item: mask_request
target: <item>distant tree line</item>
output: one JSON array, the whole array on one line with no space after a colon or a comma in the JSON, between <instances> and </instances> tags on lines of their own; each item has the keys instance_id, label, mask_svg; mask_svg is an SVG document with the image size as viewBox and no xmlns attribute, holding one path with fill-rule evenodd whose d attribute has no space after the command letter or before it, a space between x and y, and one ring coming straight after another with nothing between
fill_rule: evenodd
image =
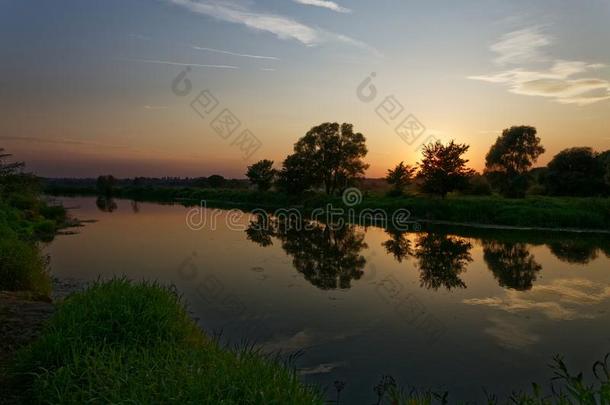
<instances>
[{"instance_id":1,"label":"distant tree line","mask_svg":"<svg viewBox=\"0 0 610 405\"><path fill-rule=\"evenodd\" d=\"M414 185L417 192L445 197L448 193L455 192L477 195L488 195L494 192L508 198L522 198L529 194L540 194L562 196L610 196L610 150L599 154L588 147L568 148L556 154L547 167L531 168L545 151L535 126L514 126L504 130L491 147L485 158L485 168L482 174L467 167L468 160L463 158L470 145L459 144L452 140L446 144L439 141L423 146L421 161L413 165L401 162L389 170L385 179L391 187L389 196L401 196L407 187ZM352 124L324 123L313 128L295 143L292 154L288 155L279 170L273 167L273 161L262 160L248 167L246 175L252 184L265 191L274 186L279 190L291 194L300 194L308 190L322 190L329 195L335 195L361 181L368 166L363 160L367 153L366 140L362 133L354 132Z\"/></svg>"},{"instance_id":2,"label":"distant tree line","mask_svg":"<svg viewBox=\"0 0 610 405\"><path fill-rule=\"evenodd\" d=\"M534 126L513 126L503 131L487 153L483 173L478 173L467 166L468 160L462 157L469 149L469 145L456 143L453 139L446 144L438 141L423 146L421 160L413 165L402 161L387 171L385 180L390 187L388 196L401 196L407 191L444 197L449 193L456 192L473 195L488 195L496 193L508 198L522 198L529 194L561 196L610 196L610 150L599 153L588 147L574 147L563 150L553 157L546 167L532 167L545 150ZM292 195L300 195L308 191L321 191L329 195L340 195L346 188L362 184L368 164L363 161L367 154L366 139L362 133L354 131L353 125L326 122L313 127L294 144L293 152L286 157L279 168L275 168L272 160L265 159L248 166L245 174L248 180L227 179L217 174L206 177L182 178L177 177L118 179L106 174L96 179L45 179L46 186L78 189L95 187L100 195L110 195L114 187L182 187L243 189L254 186L261 191L273 189Z\"/></svg>"}]
</instances>

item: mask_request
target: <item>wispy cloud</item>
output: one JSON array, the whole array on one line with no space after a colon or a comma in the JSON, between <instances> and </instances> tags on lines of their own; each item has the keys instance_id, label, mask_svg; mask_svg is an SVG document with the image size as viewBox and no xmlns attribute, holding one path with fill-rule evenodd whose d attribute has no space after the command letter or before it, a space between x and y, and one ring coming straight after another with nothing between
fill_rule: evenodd
<instances>
[{"instance_id":1,"label":"wispy cloud","mask_svg":"<svg viewBox=\"0 0 610 405\"><path fill-rule=\"evenodd\" d=\"M94 141L69 138L48 138L24 136L25 137L13 136L0 136L0 140L5 141L25 142L34 143L64 145L84 146L122 149L128 148L128 145L104 143Z\"/></svg>"},{"instance_id":2,"label":"wispy cloud","mask_svg":"<svg viewBox=\"0 0 610 405\"><path fill-rule=\"evenodd\" d=\"M512 313L539 312L552 320L592 319L599 315L598 306L610 299L610 287L597 285L586 279L573 278L575 279L559 279L545 285L537 285L527 292L521 292L509 289L504 297L475 298L463 300L464 304L486 306Z\"/></svg>"},{"instance_id":3,"label":"wispy cloud","mask_svg":"<svg viewBox=\"0 0 610 405\"><path fill-rule=\"evenodd\" d=\"M278 15L253 12L242 5L227 1L217 0L204 0L200 1L188 0L168 0L172 3L186 8L193 12L210 16L219 20L228 22L241 24L253 29L272 33L278 37L284 39L294 39L306 45L314 45L320 41L319 35L315 29L294 20L290 18Z\"/></svg>"},{"instance_id":4,"label":"wispy cloud","mask_svg":"<svg viewBox=\"0 0 610 405\"><path fill-rule=\"evenodd\" d=\"M243 25L254 30L272 33L280 39L295 40L307 46L314 46L328 42L338 42L358 47L379 55L379 52L366 43L342 34L338 34L309 26L289 17L271 13L267 13L254 11L242 4L238 4L231 0L165 0L172 4L183 7L195 13L209 16L218 20Z\"/></svg>"},{"instance_id":5,"label":"wispy cloud","mask_svg":"<svg viewBox=\"0 0 610 405\"><path fill-rule=\"evenodd\" d=\"M318 0L293 0L294 2L305 5L309 5L319 7L326 8L337 12L344 13L350 13L351 11L350 9L343 7L332 1Z\"/></svg>"},{"instance_id":6,"label":"wispy cloud","mask_svg":"<svg viewBox=\"0 0 610 405\"><path fill-rule=\"evenodd\" d=\"M535 61L539 61L545 58L541 50L552 43L552 38L545 34L542 27L536 26L511 32L504 35L495 43L490 46L490 49L498 55L493 62L501 65L525 63Z\"/></svg>"},{"instance_id":7,"label":"wispy cloud","mask_svg":"<svg viewBox=\"0 0 610 405\"><path fill-rule=\"evenodd\" d=\"M224 50L217 49L213 48L196 46L197 45L191 45L192 49L211 52L229 55L233 56L249 58L253 59L272 60L279 60L279 58L274 56L267 56L248 54L240 53Z\"/></svg>"},{"instance_id":8,"label":"wispy cloud","mask_svg":"<svg viewBox=\"0 0 610 405\"><path fill-rule=\"evenodd\" d=\"M602 64L579 61L567 61L555 58L547 69L537 69L518 67L490 74L469 76L470 79L506 85L511 93L523 95L546 97L563 104L587 105L610 99L610 81L601 78L583 76L606 66ZM494 61L500 65L513 64L537 63L548 60L541 52L541 48L551 44L551 40L540 32L538 27L513 32L503 36L501 40L490 48L499 55Z\"/></svg>"},{"instance_id":9,"label":"wispy cloud","mask_svg":"<svg viewBox=\"0 0 610 405\"><path fill-rule=\"evenodd\" d=\"M167 109L168 107L169 106L157 105L146 105L145 104L144 109L149 110L156 110Z\"/></svg>"},{"instance_id":10,"label":"wispy cloud","mask_svg":"<svg viewBox=\"0 0 610 405\"><path fill-rule=\"evenodd\" d=\"M143 59L131 58L124 58L123 60L146 63L157 64L173 65L180 66L187 66L208 68L227 69L239 69L239 66L227 65L203 64L188 63L160 60Z\"/></svg>"}]
</instances>

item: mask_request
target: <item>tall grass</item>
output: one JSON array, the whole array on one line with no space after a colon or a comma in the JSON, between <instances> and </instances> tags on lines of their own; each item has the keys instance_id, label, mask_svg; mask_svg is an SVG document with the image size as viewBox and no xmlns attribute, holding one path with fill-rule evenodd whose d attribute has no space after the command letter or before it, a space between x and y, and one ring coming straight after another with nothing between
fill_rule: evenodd
<instances>
[{"instance_id":1,"label":"tall grass","mask_svg":"<svg viewBox=\"0 0 610 405\"><path fill-rule=\"evenodd\" d=\"M121 278L109 281L96 283L83 293L74 294L63 302L41 337L33 344L19 353L12 373L14 384L23 395L23 401L59 404L104 403L175 403L270 404L323 404L318 392L300 383L295 372L275 359L264 356L251 348L231 352L204 335L188 315L179 297L174 290L152 283L135 284Z\"/></svg>"}]
</instances>

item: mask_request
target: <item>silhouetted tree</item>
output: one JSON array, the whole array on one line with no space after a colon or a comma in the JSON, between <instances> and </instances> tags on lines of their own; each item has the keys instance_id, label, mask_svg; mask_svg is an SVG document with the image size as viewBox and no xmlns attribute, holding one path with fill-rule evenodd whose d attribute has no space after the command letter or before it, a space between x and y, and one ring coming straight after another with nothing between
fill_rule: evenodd
<instances>
[{"instance_id":1,"label":"silhouetted tree","mask_svg":"<svg viewBox=\"0 0 610 405\"><path fill-rule=\"evenodd\" d=\"M223 176L216 174L209 176L207 180L210 187L215 188L220 188L224 186L226 182L226 180Z\"/></svg>"},{"instance_id":2,"label":"silhouetted tree","mask_svg":"<svg viewBox=\"0 0 610 405\"><path fill-rule=\"evenodd\" d=\"M313 174L310 169L310 164L307 160L306 157L299 154L291 154L284 160L282 169L278 174L276 185L278 189L288 194L298 195L314 186L315 182Z\"/></svg>"},{"instance_id":3,"label":"silhouetted tree","mask_svg":"<svg viewBox=\"0 0 610 405\"><path fill-rule=\"evenodd\" d=\"M475 173L472 169L466 168L466 163L469 161L461 157L470 147L464 144L457 144L452 140L445 146L439 141L425 146L422 152L423 156L422 162L419 165L419 171L418 176L422 181L421 187L424 192L439 195L444 198L448 192L466 189L468 182L468 178Z\"/></svg>"},{"instance_id":4,"label":"silhouetted tree","mask_svg":"<svg viewBox=\"0 0 610 405\"><path fill-rule=\"evenodd\" d=\"M303 175L303 169L308 172L308 176L303 176L304 184L301 191L307 186L323 186L327 194L332 194L346 187L355 180L362 177L368 165L362 160L367 153L364 136L360 133L354 133L352 124L324 123L311 129L304 137L300 138L294 146L293 159L289 156L286 163L293 165L293 169L298 168L296 174ZM292 183L294 178L289 179Z\"/></svg>"},{"instance_id":5,"label":"silhouetted tree","mask_svg":"<svg viewBox=\"0 0 610 405\"><path fill-rule=\"evenodd\" d=\"M538 158L545 150L540 144L540 138L536 136L537 132L536 128L529 126L515 126L504 130L486 156L485 173L494 187L498 189L503 196L510 197L524 197L529 184L528 171Z\"/></svg>"},{"instance_id":6,"label":"silhouetted tree","mask_svg":"<svg viewBox=\"0 0 610 405\"><path fill-rule=\"evenodd\" d=\"M387 174L385 178L388 184L392 185L392 195L402 195L404 188L411 183L412 177L416 169L401 162L392 169L388 169Z\"/></svg>"},{"instance_id":7,"label":"silhouetted tree","mask_svg":"<svg viewBox=\"0 0 610 405\"><path fill-rule=\"evenodd\" d=\"M491 241L483 241L484 260L501 287L511 288L520 291L525 291L531 289L538 274L542 267L529 252L526 244L522 243L515 243Z\"/></svg>"},{"instance_id":8,"label":"silhouetted tree","mask_svg":"<svg viewBox=\"0 0 610 405\"><path fill-rule=\"evenodd\" d=\"M0 176L5 176L14 175L21 172L21 171L25 165L23 162L19 162L7 163L5 160L13 155L6 153L4 148L0 148Z\"/></svg>"},{"instance_id":9,"label":"silhouetted tree","mask_svg":"<svg viewBox=\"0 0 610 405\"><path fill-rule=\"evenodd\" d=\"M97 178L96 186L98 194L104 196L112 196L116 182L116 179L111 175L102 175Z\"/></svg>"},{"instance_id":10,"label":"silhouetted tree","mask_svg":"<svg viewBox=\"0 0 610 405\"><path fill-rule=\"evenodd\" d=\"M250 166L248 166L246 174L251 183L256 185L260 191L264 191L268 190L273 183L274 179L276 175L276 171L273 167L273 161L268 160L264 159Z\"/></svg>"},{"instance_id":11,"label":"silhouetted tree","mask_svg":"<svg viewBox=\"0 0 610 405\"><path fill-rule=\"evenodd\" d=\"M597 158L597 154L589 147L576 147L563 150L553 157L548 166L548 170L545 177L545 185L548 193L552 195L565 195L584 196L604 194L605 189L604 178L604 168Z\"/></svg>"},{"instance_id":12,"label":"silhouetted tree","mask_svg":"<svg viewBox=\"0 0 610 405\"><path fill-rule=\"evenodd\" d=\"M418 236L414 256L418 259L420 274L420 283L422 287L436 290L442 286L449 290L453 288L466 288L465 283L461 279L459 275L465 271L468 263L473 261L470 252L472 244L457 237L434 233L429 233Z\"/></svg>"},{"instance_id":13,"label":"silhouetted tree","mask_svg":"<svg viewBox=\"0 0 610 405\"><path fill-rule=\"evenodd\" d=\"M406 232L393 229L387 229L386 232L390 237L390 239L382 243L387 253L390 254L400 263L409 256L413 255L413 251L411 247L411 242L406 236Z\"/></svg>"},{"instance_id":14,"label":"silhouetted tree","mask_svg":"<svg viewBox=\"0 0 610 405\"><path fill-rule=\"evenodd\" d=\"M602 170L604 178L604 182L606 186L606 193L610 193L610 149L599 154L596 158L597 161Z\"/></svg>"},{"instance_id":15,"label":"silhouetted tree","mask_svg":"<svg viewBox=\"0 0 610 405\"><path fill-rule=\"evenodd\" d=\"M491 195L492 193L491 185L489 183L486 177L480 174L476 173L469 178L467 187L464 191L465 194L472 195Z\"/></svg>"}]
</instances>

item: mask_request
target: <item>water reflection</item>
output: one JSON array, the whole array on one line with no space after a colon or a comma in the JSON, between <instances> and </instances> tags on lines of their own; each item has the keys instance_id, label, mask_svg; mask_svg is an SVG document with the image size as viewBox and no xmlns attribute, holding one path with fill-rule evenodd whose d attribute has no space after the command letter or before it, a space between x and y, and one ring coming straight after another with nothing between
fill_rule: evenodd
<instances>
[{"instance_id":1,"label":"water reflection","mask_svg":"<svg viewBox=\"0 0 610 405\"><path fill-rule=\"evenodd\" d=\"M96 199L96 205L99 210L103 212L106 212L110 213L116 210L117 209L117 205L114 199L110 197L105 197L101 196Z\"/></svg>"},{"instance_id":2,"label":"water reflection","mask_svg":"<svg viewBox=\"0 0 610 405\"><path fill-rule=\"evenodd\" d=\"M585 240L561 240L548 245L551 252L559 259L565 262L575 264L587 264L591 261L597 258L598 254L597 253L598 247Z\"/></svg>"},{"instance_id":3,"label":"water reflection","mask_svg":"<svg viewBox=\"0 0 610 405\"><path fill-rule=\"evenodd\" d=\"M387 253L391 255L400 263L404 260L413 255L413 251L411 245L411 241L407 237L406 232L393 229L389 229L385 231L390 237L390 239L382 243L382 245L385 249Z\"/></svg>"},{"instance_id":4,"label":"water reflection","mask_svg":"<svg viewBox=\"0 0 610 405\"><path fill-rule=\"evenodd\" d=\"M351 281L360 279L364 273L366 259L359 253L368 246L364 241L365 233L352 225L347 225L335 228L330 225L314 221L306 220L296 222L273 219L259 214L250 224L246 231L248 239L262 246L272 245L272 237L277 238L285 252L292 257L294 267L313 285L323 290L336 289L350 289Z\"/></svg>"},{"instance_id":5,"label":"water reflection","mask_svg":"<svg viewBox=\"0 0 610 405\"><path fill-rule=\"evenodd\" d=\"M500 286L521 291L525 291L531 289L534 281L537 279L538 272L543 268L530 253L526 244L513 242L502 242L490 240L483 240L484 260L498 282Z\"/></svg>"},{"instance_id":6,"label":"water reflection","mask_svg":"<svg viewBox=\"0 0 610 405\"><path fill-rule=\"evenodd\" d=\"M472 244L464 239L454 236L436 233L426 233L418 236L414 255L418 260L418 267L420 271L420 285L428 289L438 290L441 286L449 290L456 288L466 288L466 285L460 277L461 273L465 272L468 264L473 261L470 252Z\"/></svg>"}]
</instances>

